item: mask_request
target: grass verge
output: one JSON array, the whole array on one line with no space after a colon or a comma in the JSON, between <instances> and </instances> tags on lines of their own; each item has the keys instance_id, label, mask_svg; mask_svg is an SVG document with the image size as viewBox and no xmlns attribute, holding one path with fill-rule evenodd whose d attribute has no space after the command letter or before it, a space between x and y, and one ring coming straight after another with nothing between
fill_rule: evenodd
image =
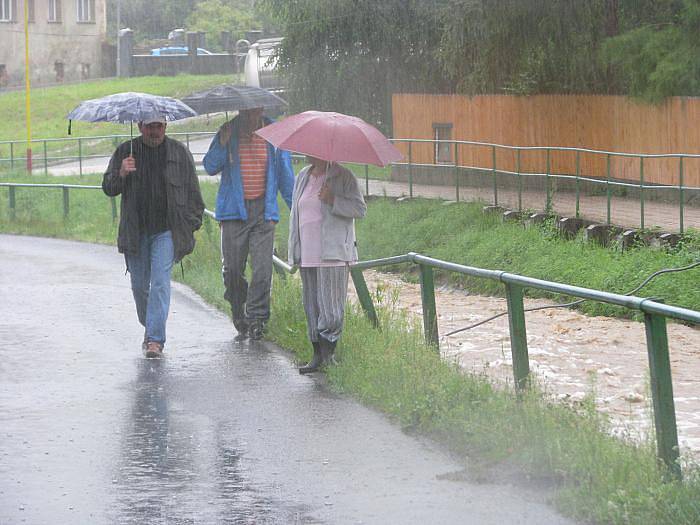
<instances>
[{"instance_id":1,"label":"grass verge","mask_svg":"<svg viewBox=\"0 0 700 525\"><path fill-rule=\"evenodd\" d=\"M82 101L121 92L142 92L179 98L198 90L233 81L232 75L179 75L170 77L158 76L102 79L74 84L37 88L31 90L31 102L32 130L34 138L67 138L67 114ZM0 94L0 114L4 115L3 125L0 129L0 140L22 140L26 138L26 113L24 101L25 95L24 89ZM74 124L73 133L77 136L89 136L128 133L128 126L114 123L93 123L82 122Z\"/></svg>"},{"instance_id":2,"label":"grass verge","mask_svg":"<svg viewBox=\"0 0 700 525\"><path fill-rule=\"evenodd\" d=\"M509 392L495 388L484 377L467 375L451 364L441 361L433 350L423 343L419 327L394 308L387 297L379 307L383 331L375 331L356 308L348 308L346 329L338 350L341 363L327 372L332 386L392 415L408 431L427 433L467 459L467 475L483 479L499 465L516 466L528 479L556 486L554 502L566 513L580 520L619 524L694 524L700 522L700 469L695 465L686 466L684 482L667 482L657 464L652 443L632 444L610 436L607 420L597 413L590 398L574 408L550 403L536 387L519 401ZM461 208L461 213L473 218L460 223L444 222L458 217L439 213L458 208L436 206L431 212L423 202L406 206L374 201L359 233L363 256L407 252L396 238L407 237L404 242L430 244L436 257L441 248L436 238L456 239L460 228L480 228L482 238L501 236L497 225L477 220L477 213ZM0 194L0 231L65 237L100 242L113 242L116 235L108 200L98 190L82 190L71 206L71 217L63 221L60 190L23 190L15 221L9 221L4 195ZM275 279L269 337L304 360L309 356L298 278ZM213 304L223 309L217 224L208 219L199 233L196 251L184 261L184 281ZM500 246L515 260L532 239L528 237L512 246ZM203 185L206 203L213 203L214 185ZM394 225L393 236L381 238L376 230ZM287 226L283 221L278 230L278 245L282 247ZM691 244L679 257L693 256ZM583 247L573 253L579 258L587 253ZM437 230L427 229L429 224L440 226ZM503 234L500 245L510 239ZM557 266L565 267L565 262L557 260ZM374 220L390 223L382 226Z\"/></svg>"}]
</instances>

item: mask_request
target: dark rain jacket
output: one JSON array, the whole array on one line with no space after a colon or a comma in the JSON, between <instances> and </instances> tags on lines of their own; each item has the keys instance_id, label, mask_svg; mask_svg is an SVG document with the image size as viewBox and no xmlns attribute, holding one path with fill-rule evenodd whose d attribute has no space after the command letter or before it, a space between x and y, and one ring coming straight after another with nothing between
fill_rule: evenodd
<instances>
[{"instance_id":1,"label":"dark rain jacket","mask_svg":"<svg viewBox=\"0 0 700 525\"><path fill-rule=\"evenodd\" d=\"M171 232L174 246L174 261L177 262L193 251L195 242L193 233L201 227L203 212L205 207L201 194L192 156L188 149L181 143L166 136L165 140L166 154L166 162L164 173L166 188L168 228ZM102 187L105 194L112 197L121 195L121 210L117 244L119 252L128 255L138 255L141 231L139 225L138 200L135 194L135 186L131 181L140 175L139 168L139 160L137 152L145 148L141 136L134 140L134 154L137 170L123 178L119 176L120 167L123 159L129 155L130 148L129 141L120 145L113 154L103 178Z\"/></svg>"}]
</instances>

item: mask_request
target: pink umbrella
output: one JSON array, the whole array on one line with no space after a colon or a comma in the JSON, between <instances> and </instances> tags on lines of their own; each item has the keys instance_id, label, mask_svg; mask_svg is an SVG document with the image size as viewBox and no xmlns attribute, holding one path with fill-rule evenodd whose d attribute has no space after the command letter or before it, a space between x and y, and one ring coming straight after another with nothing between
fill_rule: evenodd
<instances>
[{"instance_id":1,"label":"pink umbrella","mask_svg":"<svg viewBox=\"0 0 700 525\"><path fill-rule=\"evenodd\" d=\"M335 112L307 111L286 118L256 131L257 134L275 146L285 150L308 155L327 161L360 163L384 166L392 162L400 160L403 156L399 150L394 147L386 137L375 128L359 118Z\"/></svg>"}]
</instances>

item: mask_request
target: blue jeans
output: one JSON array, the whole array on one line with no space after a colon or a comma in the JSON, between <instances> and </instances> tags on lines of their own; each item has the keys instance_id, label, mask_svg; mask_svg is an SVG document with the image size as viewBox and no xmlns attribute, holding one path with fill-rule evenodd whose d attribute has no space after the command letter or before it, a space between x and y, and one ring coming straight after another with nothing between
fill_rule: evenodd
<instances>
[{"instance_id":1,"label":"blue jeans","mask_svg":"<svg viewBox=\"0 0 700 525\"><path fill-rule=\"evenodd\" d=\"M166 321L168 316L171 291L170 275L174 260L174 247L170 230L156 234L141 236L138 255L127 255L126 259L131 278L131 285L139 321L145 328L145 338L149 341L165 343L166 337Z\"/></svg>"}]
</instances>

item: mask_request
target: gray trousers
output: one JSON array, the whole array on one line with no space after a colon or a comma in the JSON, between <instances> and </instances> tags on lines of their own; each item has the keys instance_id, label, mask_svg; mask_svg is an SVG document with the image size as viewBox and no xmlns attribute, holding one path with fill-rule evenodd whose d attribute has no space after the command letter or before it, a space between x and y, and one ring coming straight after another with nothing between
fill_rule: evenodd
<instances>
[{"instance_id":1,"label":"gray trousers","mask_svg":"<svg viewBox=\"0 0 700 525\"><path fill-rule=\"evenodd\" d=\"M225 288L224 298L231 304L233 319L239 329L239 324L257 320L266 321L270 317L270 293L272 273L272 260L275 224L264 219L264 197L251 201L245 201L248 217L248 221L234 220L221 222L222 271ZM249 255L252 275L249 285L244 274Z\"/></svg>"},{"instance_id":2,"label":"gray trousers","mask_svg":"<svg viewBox=\"0 0 700 525\"><path fill-rule=\"evenodd\" d=\"M303 304L307 320L308 337L311 342L318 342L320 337L335 343L340 337L343 328L344 314L348 283L349 269L346 265L335 267L316 267L300 268L303 292Z\"/></svg>"}]
</instances>

